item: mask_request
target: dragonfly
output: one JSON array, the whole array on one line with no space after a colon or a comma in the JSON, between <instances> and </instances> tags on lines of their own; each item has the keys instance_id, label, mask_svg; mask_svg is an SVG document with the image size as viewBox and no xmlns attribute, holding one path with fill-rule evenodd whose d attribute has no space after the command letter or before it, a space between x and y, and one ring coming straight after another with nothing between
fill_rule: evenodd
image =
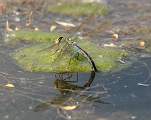
<instances>
[{"instance_id":1,"label":"dragonfly","mask_svg":"<svg viewBox=\"0 0 151 120\"><path fill-rule=\"evenodd\" d=\"M70 53L71 54L72 52L72 55L69 62L70 64L70 62L73 58L77 58L79 55L79 54L83 56L89 63L91 65L92 71L97 72L98 72L98 70L94 61L90 55L75 42L71 39L69 38L65 38L61 36L61 37L58 38L53 45L52 45L48 48L45 49L51 49L49 50L54 49L56 49L54 53L53 54L57 53L55 52L59 53L58 56L58 57L61 56L66 53Z\"/></svg>"}]
</instances>

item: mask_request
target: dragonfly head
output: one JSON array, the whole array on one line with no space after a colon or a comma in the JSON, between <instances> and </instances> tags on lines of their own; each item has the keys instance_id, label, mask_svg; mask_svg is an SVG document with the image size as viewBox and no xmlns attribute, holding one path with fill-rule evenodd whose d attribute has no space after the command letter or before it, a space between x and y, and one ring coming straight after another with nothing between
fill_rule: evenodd
<instances>
[{"instance_id":1,"label":"dragonfly head","mask_svg":"<svg viewBox=\"0 0 151 120\"><path fill-rule=\"evenodd\" d=\"M60 43L63 38L62 36L58 38L55 43L57 44Z\"/></svg>"}]
</instances>

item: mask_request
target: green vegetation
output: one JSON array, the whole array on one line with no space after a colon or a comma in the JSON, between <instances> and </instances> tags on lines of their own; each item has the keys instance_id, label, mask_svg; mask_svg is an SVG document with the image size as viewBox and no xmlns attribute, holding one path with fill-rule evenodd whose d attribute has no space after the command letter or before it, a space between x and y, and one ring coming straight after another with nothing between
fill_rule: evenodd
<instances>
[{"instance_id":1,"label":"green vegetation","mask_svg":"<svg viewBox=\"0 0 151 120\"><path fill-rule=\"evenodd\" d=\"M90 71L91 68L88 65L87 61L81 63L77 60L73 61L69 64L70 56L68 54L64 54L64 55L58 58L59 53L54 54L55 51L40 51L43 49L51 45L47 43L44 44L42 44L27 48L25 48L19 51L14 54L13 55L13 56L17 61L24 69L28 71L43 72L73 72L82 71L82 72L86 71ZM83 65L79 65L82 64L83 63Z\"/></svg>"},{"instance_id":2,"label":"green vegetation","mask_svg":"<svg viewBox=\"0 0 151 120\"><path fill-rule=\"evenodd\" d=\"M37 42L37 44L30 47L24 48L19 50L12 54L12 56L21 67L27 71L44 72L88 72L92 70L90 64L86 58L82 55L81 55L76 58L71 55L75 52L72 47L65 53L56 52L56 48L50 50L46 49L52 45L58 37L63 36L57 33L48 33L37 31L27 31L23 30L21 31L15 31L14 34L15 34L11 39L16 42L21 41L25 41L33 43L33 42ZM117 48L102 48L98 47L93 43L89 41L85 40L81 40L77 38L74 38L74 41L76 41L78 45L86 51L92 57L95 62L98 69L99 70L105 72L116 70L123 66L118 62L117 62L119 59L128 55L126 52Z\"/></svg>"},{"instance_id":3,"label":"green vegetation","mask_svg":"<svg viewBox=\"0 0 151 120\"><path fill-rule=\"evenodd\" d=\"M48 42L56 40L60 35L59 33L52 32L48 33L39 31L20 30L21 31L14 31L13 34L15 35L8 39L11 39L11 42L23 41L30 42Z\"/></svg>"},{"instance_id":4,"label":"green vegetation","mask_svg":"<svg viewBox=\"0 0 151 120\"><path fill-rule=\"evenodd\" d=\"M94 15L94 14L103 16L107 14L108 12L108 7L106 5L93 3L82 3L84 4L76 3L64 3L64 4L53 6L48 7L48 12L53 13L67 15L77 16L90 15Z\"/></svg>"},{"instance_id":5,"label":"green vegetation","mask_svg":"<svg viewBox=\"0 0 151 120\"><path fill-rule=\"evenodd\" d=\"M79 59L69 59L72 57L71 54L67 53L63 54L63 55L58 52L57 53L55 49L47 50L43 50L48 47L52 45L51 44L45 43L37 45L28 48L24 48L12 54L13 57L21 67L28 71L43 72L90 72L91 70L91 66L87 60L86 58L85 58L81 55ZM112 48L97 48L96 45L90 42L86 41L79 40L79 45L90 54L95 62L97 67L100 71L107 72L112 71L121 67L121 64L119 64L118 59L127 56L127 53L124 51L118 49ZM69 49L68 53L70 51Z\"/></svg>"},{"instance_id":6,"label":"green vegetation","mask_svg":"<svg viewBox=\"0 0 151 120\"><path fill-rule=\"evenodd\" d=\"M98 47L94 44L90 42L86 41L81 41L80 40L79 45L87 51L93 58L99 69L100 70L106 72L113 71L114 69L118 69L118 68L123 66L118 63L120 62L117 62L118 60L128 56L128 53L125 51L117 48L103 47L102 48Z\"/></svg>"}]
</instances>

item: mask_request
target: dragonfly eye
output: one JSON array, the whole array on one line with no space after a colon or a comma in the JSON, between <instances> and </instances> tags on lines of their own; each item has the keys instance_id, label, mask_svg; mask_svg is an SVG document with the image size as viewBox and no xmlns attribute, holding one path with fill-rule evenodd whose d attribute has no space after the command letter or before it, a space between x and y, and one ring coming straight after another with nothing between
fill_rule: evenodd
<instances>
[{"instance_id":1,"label":"dragonfly eye","mask_svg":"<svg viewBox=\"0 0 151 120\"><path fill-rule=\"evenodd\" d=\"M59 36L58 41L60 41L64 38L62 37L60 37Z\"/></svg>"},{"instance_id":2,"label":"dragonfly eye","mask_svg":"<svg viewBox=\"0 0 151 120\"><path fill-rule=\"evenodd\" d=\"M56 44L61 42L61 41L63 38L64 37L59 37L55 42Z\"/></svg>"}]
</instances>

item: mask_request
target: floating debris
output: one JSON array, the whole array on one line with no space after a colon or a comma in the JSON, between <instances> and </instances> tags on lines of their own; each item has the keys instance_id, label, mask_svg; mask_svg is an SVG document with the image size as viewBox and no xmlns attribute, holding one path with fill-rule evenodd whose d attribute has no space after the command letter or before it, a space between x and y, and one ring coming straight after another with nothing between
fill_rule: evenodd
<instances>
[{"instance_id":1,"label":"floating debris","mask_svg":"<svg viewBox=\"0 0 151 120\"><path fill-rule=\"evenodd\" d=\"M79 106L75 105L70 105L72 106L63 106L61 107L63 110L70 111L75 109Z\"/></svg>"},{"instance_id":2,"label":"floating debris","mask_svg":"<svg viewBox=\"0 0 151 120\"><path fill-rule=\"evenodd\" d=\"M17 27L16 26L15 31L18 31L20 29Z\"/></svg>"},{"instance_id":3,"label":"floating debris","mask_svg":"<svg viewBox=\"0 0 151 120\"><path fill-rule=\"evenodd\" d=\"M120 36L116 33L114 33L113 35L112 33L112 38L113 40L117 40L119 37Z\"/></svg>"},{"instance_id":4,"label":"floating debris","mask_svg":"<svg viewBox=\"0 0 151 120\"><path fill-rule=\"evenodd\" d=\"M145 48L145 42L144 41L140 41L139 43L139 47L144 48Z\"/></svg>"},{"instance_id":5,"label":"floating debris","mask_svg":"<svg viewBox=\"0 0 151 120\"><path fill-rule=\"evenodd\" d=\"M72 23L60 21L56 21L57 24L67 27L76 27L76 25Z\"/></svg>"},{"instance_id":6,"label":"floating debris","mask_svg":"<svg viewBox=\"0 0 151 120\"><path fill-rule=\"evenodd\" d=\"M131 119L134 120L138 117L135 116L131 116Z\"/></svg>"},{"instance_id":7,"label":"floating debris","mask_svg":"<svg viewBox=\"0 0 151 120\"><path fill-rule=\"evenodd\" d=\"M39 31L39 28L37 27L34 28L35 31Z\"/></svg>"},{"instance_id":8,"label":"floating debris","mask_svg":"<svg viewBox=\"0 0 151 120\"><path fill-rule=\"evenodd\" d=\"M10 28L8 20L6 22L6 31L8 32L12 32L14 30Z\"/></svg>"},{"instance_id":9,"label":"floating debris","mask_svg":"<svg viewBox=\"0 0 151 120\"><path fill-rule=\"evenodd\" d=\"M117 47L114 43L111 43L107 44L102 45L105 47Z\"/></svg>"},{"instance_id":10,"label":"floating debris","mask_svg":"<svg viewBox=\"0 0 151 120\"><path fill-rule=\"evenodd\" d=\"M137 85L141 86L148 87L151 85L149 84L141 83L137 83Z\"/></svg>"},{"instance_id":11,"label":"floating debris","mask_svg":"<svg viewBox=\"0 0 151 120\"><path fill-rule=\"evenodd\" d=\"M57 27L56 25L52 25L50 28L50 32L54 31Z\"/></svg>"},{"instance_id":12,"label":"floating debris","mask_svg":"<svg viewBox=\"0 0 151 120\"><path fill-rule=\"evenodd\" d=\"M9 83L5 85L5 87L10 88L15 88L15 86L13 84Z\"/></svg>"},{"instance_id":13,"label":"floating debris","mask_svg":"<svg viewBox=\"0 0 151 120\"><path fill-rule=\"evenodd\" d=\"M118 61L123 64L127 63L123 60L121 59L120 59Z\"/></svg>"}]
</instances>

